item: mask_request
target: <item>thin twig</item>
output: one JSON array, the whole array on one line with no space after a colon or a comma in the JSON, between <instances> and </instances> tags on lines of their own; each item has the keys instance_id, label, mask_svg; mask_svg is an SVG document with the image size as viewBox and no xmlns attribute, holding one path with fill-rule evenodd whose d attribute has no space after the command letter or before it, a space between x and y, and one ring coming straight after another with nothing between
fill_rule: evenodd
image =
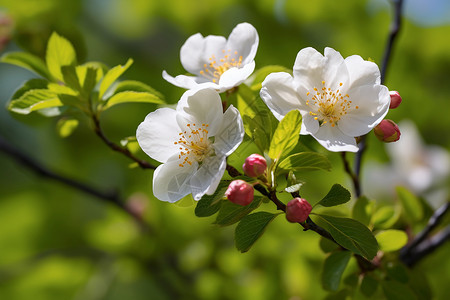
<instances>
[{"instance_id":1,"label":"thin twig","mask_svg":"<svg viewBox=\"0 0 450 300\"><path fill-rule=\"evenodd\" d=\"M394 7L394 16L391 24L387 42L385 49L380 72L381 80L381 84L384 84L390 60L395 42L397 36L401 28L402 20L402 14L403 0L392 0ZM355 160L354 166L355 170L354 173L356 176L358 184L360 180L361 163L363 155L367 147L366 135L361 137L359 144L359 150L356 155ZM361 194L361 187L358 188Z\"/></svg>"},{"instance_id":2,"label":"thin twig","mask_svg":"<svg viewBox=\"0 0 450 300\"><path fill-rule=\"evenodd\" d=\"M16 161L37 174L39 176L45 177L57 181L82 192L93 196L103 201L113 204L133 217L143 228L147 227L143 223L139 216L138 216L128 209L123 201L119 197L117 192L103 192L98 190L91 186L54 172L48 169L16 147L12 145L2 137L0 135L0 151L8 155Z\"/></svg>"},{"instance_id":3,"label":"thin twig","mask_svg":"<svg viewBox=\"0 0 450 300\"><path fill-rule=\"evenodd\" d=\"M346 157L346 152L341 152L341 156L344 166L344 168L345 170L352 180L356 196L358 199L361 195L361 191L359 179L357 175L353 172L348 161Z\"/></svg>"},{"instance_id":4,"label":"thin twig","mask_svg":"<svg viewBox=\"0 0 450 300\"><path fill-rule=\"evenodd\" d=\"M450 210L450 200L435 211L431 217L426 227L406 246L401 250L400 255L400 259L406 264L411 266L413 265L425 256L430 253L440 245L444 243L450 236L446 232L450 230L450 227L448 227L441 232L432 237L427 240L427 238L432 231L438 226L444 217Z\"/></svg>"},{"instance_id":5,"label":"thin twig","mask_svg":"<svg viewBox=\"0 0 450 300\"><path fill-rule=\"evenodd\" d=\"M120 146L109 140L103 132L101 128L99 119L94 115L92 117L94 124L94 130L97 135L98 136L113 150L121 153L137 163L141 168L146 169L156 169L156 167L144 160L142 160L133 155L129 150L125 147Z\"/></svg>"}]
</instances>

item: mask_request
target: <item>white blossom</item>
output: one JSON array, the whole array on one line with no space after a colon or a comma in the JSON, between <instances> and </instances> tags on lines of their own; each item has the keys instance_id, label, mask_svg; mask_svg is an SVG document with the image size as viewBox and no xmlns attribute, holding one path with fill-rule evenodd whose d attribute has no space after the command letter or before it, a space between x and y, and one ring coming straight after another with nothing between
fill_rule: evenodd
<instances>
[{"instance_id":1,"label":"white blossom","mask_svg":"<svg viewBox=\"0 0 450 300\"><path fill-rule=\"evenodd\" d=\"M153 193L160 200L170 202L176 202L188 194L192 194L195 200L199 200L204 194L213 194L224 173L226 166L226 157L236 149L242 141L244 134L242 119L237 109L231 105L224 114L219 94L213 89L190 90L184 93L177 106L176 110L168 108L161 108L147 115L144 121L139 125L136 135L138 143L144 152L152 158L162 163L155 171L153 177Z\"/></svg>"},{"instance_id":2,"label":"white blossom","mask_svg":"<svg viewBox=\"0 0 450 300\"><path fill-rule=\"evenodd\" d=\"M293 76L284 72L272 73L262 82L261 97L271 110L275 117L281 120L290 110L297 109L302 115L302 125L300 134L310 134L322 145L330 151L347 151L356 152L358 149L355 138L366 134L380 122L388 112L390 101L388 88L380 84L380 71L375 63L363 60L360 56L354 55L344 59L340 53L331 48L325 48L324 56L313 48L305 48L298 53L293 70Z\"/></svg>"},{"instance_id":3,"label":"white blossom","mask_svg":"<svg viewBox=\"0 0 450 300\"><path fill-rule=\"evenodd\" d=\"M220 92L228 90L239 85L249 77L254 70L255 66L254 58L258 47L259 39L256 29L250 23L241 23L235 27L228 38L220 36L211 35L204 37L199 33L189 37L180 50L180 58L183 68L195 76L179 75L173 78L164 70L162 75L165 80L179 87L190 89L205 87L210 87Z\"/></svg>"}]
</instances>

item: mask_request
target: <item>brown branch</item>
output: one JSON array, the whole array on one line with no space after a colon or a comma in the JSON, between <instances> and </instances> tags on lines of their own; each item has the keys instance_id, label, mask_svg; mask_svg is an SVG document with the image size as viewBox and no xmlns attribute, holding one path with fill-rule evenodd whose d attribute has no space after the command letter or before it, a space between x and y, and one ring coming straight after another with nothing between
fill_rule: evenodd
<instances>
[{"instance_id":1,"label":"brown branch","mask_svg":"<svg viewBox=\"0 0 450 300\"><path fill-rule=\"evenodd\" d=\"M118 152L121 153L137 163L142 169L156 169L156 167L144 160L142 160L133 155L129 150L125 147L120 146L109 140L103 132L101 128L99 118L94 114L93 113L92 118L94 125L94 130L95 132L101 139L107 145L113 150Z\"/></svg>"},{"instance_id":2,"label":"brown branch","mask_svg":"<svg viewBox=\"0 0 450 300\"><path fill-rule=\"evenodd\" d=\"M93 187L52 171L48 169L16 147L12 145L2 137L0 135L0 151L8 155L17 162L35 173L39 176L54 180L72 188L95 197L96 198L105 202L111 203L133 217L143 228L148 229L146 225L142 222L142 219L131 211L119 197L117 192L106 192L100 191Z\"/></svg>"},{"instance_id":3,"label":"brown branch","mask_svg":"<svg viewBox=\"0 0 450 300\"><path fill-rule=\"evenodd\" d=\"M350 177L353 183L355 193L357 198L359 198L361 195L361 188L359 178L352 170L348 161L346 158L346 152L341 152L341 156L344 166L344 168L347 173Z\"/></svg>"}]
</instances>

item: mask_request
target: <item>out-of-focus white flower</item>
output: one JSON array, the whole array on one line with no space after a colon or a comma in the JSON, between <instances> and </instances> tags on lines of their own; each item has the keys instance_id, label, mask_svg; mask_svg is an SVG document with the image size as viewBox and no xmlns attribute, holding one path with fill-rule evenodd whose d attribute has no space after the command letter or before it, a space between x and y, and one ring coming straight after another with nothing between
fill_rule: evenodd
<instances>
[{"instance_id":1,"label":"out-of-focus white flower","mask_svg":"<svg viewBox=\"0 0 450 300\"><path fill-rule=\"evenodd\" d=\"M399 126L402 131L402 135L400 140L394 143L386 144L386 148L392 164L379 166L373 165L369 165L363 176L367 179L363 185L369 196L375 197L386 196L393 192L396 186L403 185L407 187L415 193L423 196L429 201L432 206L436 207L443 203L447 198L448 190L442 188L443 182L447 179L450 174L450 153L443 148L435 145L425 145L414 123L409 120L405 120L399 123Z\"/></svg>"},{"instance_id":2,"label":"out-of-focus white flower","mask_svg":"<svg viewBox=\"0 0 450 300\"><path fill-rule=\"evenodd\" d=\"M382 120L389 110L390 97L388 88L380 84L380 73L378 67L375 63L363 60L360 56L354 55L344 59L340 53L331 48L325 48L324 56L311 47L300 50L294 63L293 76L284 72L272 73L262 82L261 97L271 110L275 117L280 120L291 110L298 109L302 115L302 125L300 134L310 134L323 146L331 151L347 151L356 152L358 149L355 138L366 134L376 126Z\"/></svg>"},{"instance_id":3,"label":"out-of-focus white flower","mask_svg":"<svg viewBox=\"0 0 450 300\"><path fill-rule=\"evenodd\" d=\"M231 105L223 114L221 99L216 90L209 89L191 90L184 93L177 106L176 110L168 108L162 108L150 113L138 127L136 136L139 144L143 151L152 158L162 163L155 171L153 177L153 193L160 200L174 203L187 195L192 193L195 200L199 200L204 194L213 194L224 173L226 166L226 157L236 149L242 141L244 134L242 119L237 109Z\"/></svg>"},{"instance_id":4,"label":"out-of-focus white flower","mask_svg":"<svg viewBox=\"0 0 450 300\"><path fill-rule=\"evenodd\" d=\"M239 85L251 75L255 68L255 64L254 60L258 46L259 38L256 30L250 23L241 23L235 27L228 38L211 35L204 37L199 33L189 37L181 48L180 55L180 59L183 66L186 70L196 76L179 75L175 77L170 76L164 69L162 76L165 80L177 86L188 89L203 87L210 87L220 92L228 90Z\"/></svg>"}]
</instances>

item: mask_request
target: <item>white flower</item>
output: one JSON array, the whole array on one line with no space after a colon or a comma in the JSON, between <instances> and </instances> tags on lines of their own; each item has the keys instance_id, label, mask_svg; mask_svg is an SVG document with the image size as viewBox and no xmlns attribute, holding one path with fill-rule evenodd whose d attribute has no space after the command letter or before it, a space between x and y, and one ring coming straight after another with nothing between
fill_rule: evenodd
<instances>
[{"instance_id":1,"label":"white flower","mask_svg":"<svg viewBox=\"0 0 450 300\"><path fill-rule=\"evenodd\" d=\"M210 87L222 92L239 85L253 73L255 66L254 58L258 47L259 39L256 29L251 25L247 23L241 23L234 28L227 40L225 37L212 35L205 37L198 33L188 38L181 48L180 55L180 59L183 66L187 71L196 76L179 75L175 77L170 76L164 69L162 76L165 80L177 86L188 89L203 87Z\"/></svg>"},{"instance_id":2,"label":"white flower","mask_svg":"<svg viewBox=\"0 0 450 300\"><path fill-rule=\"evenodd\" d=\"M237 109L230 105L224 114L219 94L213 89L208 88L199 90L190 90L184 93L177 106L176 110L168 108L161 108L147 115L145 119L138 127L136 137L140 146L147 155L163 164L157 167L153 176L153 193L160 201L176 202L191 192L195 200L199 200L204 194L212 194L216 189L218 184L224 173L226 166L226 157L232 153L242 141L244 134L242 119Z\"/></svg>"},{"instance_id":3,"label":"white flower","mask_svg":"<svg viewBox=\"0 0 450 300\"><path fill-rule=\"evenodd\" d=\"M302 115L302 125L300 134L310 134L322 145L330 151L359 151L354 138L368 133L381 121L388 112L390 101L388 88L380 84L380 73L376 64L368 61L364 61L360 56L354 55L345 59L334 49L326 48L324 56L312 48L305 48L298 53L293 70L293 76L285 72L273 73L267 76L262 84L261 97L269 107L276 118L280 120L291 110L298 109Z\"/></svg>"}]
</instances>

